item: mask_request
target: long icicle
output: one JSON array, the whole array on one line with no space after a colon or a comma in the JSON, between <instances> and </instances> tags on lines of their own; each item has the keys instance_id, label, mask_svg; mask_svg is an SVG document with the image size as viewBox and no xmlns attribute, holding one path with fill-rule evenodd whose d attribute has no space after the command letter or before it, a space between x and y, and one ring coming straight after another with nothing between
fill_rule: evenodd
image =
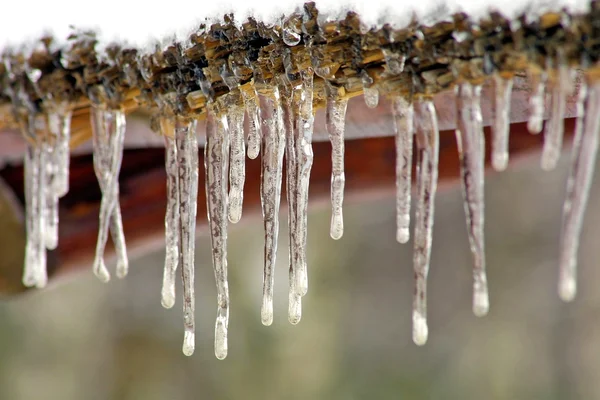
<instances>
[{"instance_id":1,"label":"long icicle","mask_svg":"<svg viewBox=\"0 0 600 400\"><path fill-rule=\"evenodd\" d=\"M487 314L489 309L489 302L485 264L484 237L484 177L485 141L483 132L481 108L480 104L481 98L481 86L468 83L463 83L458 86L457 97L457 108L459 115L457 122L456 136L460 162L463 193L468 235L473 259L473 311L476 316L483 316Z\"/></svg>"},{"instance_id":2,"label":"long icicle","mask_svg":"<svg viewBox=\"0 0 600 400\"><path fill-rule=\"evenodd\" d=\"M227 275L227 222L228 204L227 182L229 154L229 132L226 116L217 116L211 109L207 118L214 120L209 123L210 129L206 130L205 161L207 211L212 249L212 258L217 290L217 314L215 328L215 354L218 359L224 359L227 355L228 348L227 337L229 314L229 293ZM232 132L233 139L236 132Z\"/></svg>"},{"instance_id":3,"label":"long icicle","mask_svg":"<svg viewBox=\"0 0 600 400\"><path fill-rule=\"evenodd\" d=\"M492 158L491 162L494 169L501 172L507 168L509 157L510 112L511 97L513 82L513 78L506 78L496 73L494 77L495 87L495 112L492 133Z\"/></svg>"},{"instance_id":4,"label":"long icicle","mask_svg":"<svg viewBox=\"0 0 600 400\"><path fill-rule=\"evenodd\" d=\"M59 204L59 198L57 189L58 171L58 150L56 146L57 142L56 137L47 138L42 145L46 165L42 165L42 178L45 182L44 187L44 194L45 198L43 204L44 222L45 226L44 231L44 236L45 248L49 250L53 250L57 248L58 244Z\"/></svg>"},{"instance_id":5,"label":"long icicle","mask_svg":"<svg viewBox=\"0 0 600 400\"><path fill-rule=\"evenodd\" d=\"M565 301L570 301L574 299L577 290L576 275L579 240L595 167L598 145L598 138L600 127L600 83L594 83L590 88L586 96L586 87L585 83L581 85L577 103L577 116L570 171L567 183L567 190L566 197L563 207L563 217L560 252L560 270L558 290L561 298ZM583 107L586 97L585 113L583 113Z\"/></svg>"},{"instance_id":6,"label":"long icicle","mask_svg":"<svg viewBox=\"0 0 600 400\"><path fill-rule=\"evenodd\" d=\"M416 285L413 302L413 341L418 345L425 345L428 336L426 295L427 289L426 283L428 274L431 250L435 195L437 187L439 146L439 136L436 112L433 102L429 98L417 102L416 126L417 152L417 197L415 219L414 250L413 256Z\"/></svg>"},{"instance_id":7,"label":"long icicle","mask_svg":"<svg viewBox=\"0 0 600 400\"><path fill-rule=\"evenodd\" d=\"M285 149L286 171L286 194L288 205L288 224L289 246L289 284L288 307L288 319L290 323L295 325L300 322L302 311L302 297L296 288L296 280L298 244L296 237L297 233L296 223L297 219L297 209L296 205L297 187L297 150L295 144L295 116L293 104L294 96L298 92L294 91L287 98L283 98L284 108L284 121L286 142Z\"/></svg>"},{"instance_id":8,"label":"long icicle","mask_svg":"<svg viewBox=\"0 0 600 400\"><path fill-rule=\"evenodd\" d=\"M529 100L529 118L527 124L528 129L530 133L535 134L540 133L542 129L545 107L545 90L547 78L546 72L538 72L530 75L530 80L532 91Z\"/></svg>"},{"instance_id":9,"label":"long icicle","mask_svg":"<svg viewBox=\"0 0 600 400\"><path fill-rule=\"evenodd\" d=\"M343 235L344 228L342 204L343 206L345 180L344 165L344 138L345 118L348 100L344 98L339 98L334 94L328 96L326 114L326 125L332 148L332 155L331 196L332 210L330 230L330 236L336 240L340 239Z\"/></svg>"},{"instance_id":10,"label":"long icicle","mask_svg":"<svg viewBox=\"0 0 600 400\"><path fill-rule=\"evenodd\" d=\"M410 237L409 229L410 225L411 185L414 127L414 110L412 102L400 96L393 99L392 110L394 117L396 158L396 238L399 243L407 243Z\"/></svg>"},{"instance_id":11,"label":"long icicle","mask_svg":"<svg viewBox=\"0 0 600 400\"><path fill-rule=\"evenodd\" d=\"M250 159L256 159L258 156L260 151L262 134L261 129L260 108L258 102L258 96L256 92L252 87L251 91L245 88L241 90L248 122L248 145L247 154Z\"/></svg>"},{"instance_id":12,"label":"long icicle","mask_svg":"<svg viewBox=\"0 0 600 400\"><path fill-rule=\"evenodd\" d=\"M307 292L308 288L307 263L307 225L308 199L310 176L313 160L312 138L314 126L313 103L313 71L309 68L301 71L302 83L298 113L297 125L296 129L298 136L296 140L297 162L297 197L296 201L297 213L296 229L297 233L296 238L298 241L298 256L296 276L296 288L300 295L304 296Z\"/></svg>"},{"instance_id":13,"label":"long icicle","mask_svg":"<svg viewBox=\"0 0 600 400\"><path fill-rule=\"evenodd\" d=\"M28 144L24 160L24 179L26 211L26 225L27 237L23 278L23 284L28 287L35 286L39 288L45 287L47 280L45 238L44 232L45 228L44 216L45 190L45 182L43 170L46 166L45 155L41 139L38 139L36 145ZM28 120L28 134L35 138L35 120L33 116Z\"/></svg>"},{"instance_id":14,"label":"long icicle","mask_svg":"<svg viewBox=\"0 0 600 400\"><path fill-rule=\"evenodd\" d=\"M235 223L239 222L242 216L243 196L243 192L245 180L245 157L244 128L243 124L244 120L244 111L242 107L236 106L231 106L227 114L227 122L230 134L230 155L229 180L230 184L228 217L230 222Z\"/></svg>"},{"instance_id":15,"label":"long icicle","mask_svg":"<svg viewBox=\"0 0 600 400\"><path fill-rule=\"evenodd\" d=\"M261 196L261 201L265 234L263 289L263 297L261 311L261 320L264 325L271 325L273 321L273 299L274 269L276 258L279 224L278 214L280 206L283 169L283 160L285 145L285 136L282 107L277 86L271 95L261 95L262 120L266 128L262 143Z\"/></svg>"},{"instance_id":16,"label":"long icicle","mask_svg":"<svg viewBox=\"0 0 600 400\"><path fill-rule=\"evenodd\" d=\"M183 353L187 356L191 356L195 348L195 320L194 265L195 238L198 188L198 147L196 135L196 120L187 121L177 117L175 128L175 137L177 148L177 160L179 172L180 229L180 238L181 242L179 263L182 271L183 291L184 332Z\"/></svg>"},{"instance_id":17,"label":"long icicle","mask_svg":"<svg viewBox=\"0 0 600 400\"><path fill-rule=\"evenodd\" d=\"M558 162L562 148L564 129L564 117L566 109L566 98L572 91L572 76L571 71L564 61L559 61L557 82L555 82L552 90L551 103L551 111L550 123L546 125L544 137L544 143L542 151L541 167L545 170L551 170L555 168Z\"/></svg>"},{"instance_id":18,"label":"long icicle","mask_svg":"<svg viewBox=\"0 0 600 400\"><path fill-rule=\"evenodd\" d=\"M94 264L94 273L103 281L108 281L110 276L104 261L104 252L110 228L117 255L117 274L120 278L126 275L128 267L120 210L118 202L119 193L118 178L122 160L123 146L125 127L125 113L120 110L104 110L94 106L91 112L94 152L94 168L102 193L102 197L99 220L100 224Z\"/></svg>"},{"instance_id":19,"label":"long icicle","mask_svg":"<svg viewBox=\"0 0 600 400\"><path fill-rule=\"evenodd\" d=\"M180 256L180 233L181 227L180 222L179 175L179 171L176 140L174 136L174 125L170 118L161 117L161 131L164 136L165 146L165 168L167 179L167 201L165 217L165 237L166 251L161 296L161 303L163 307L168 309L173 307L175 303L175 286L176 272Z\"/></svg>"}]
</instances>

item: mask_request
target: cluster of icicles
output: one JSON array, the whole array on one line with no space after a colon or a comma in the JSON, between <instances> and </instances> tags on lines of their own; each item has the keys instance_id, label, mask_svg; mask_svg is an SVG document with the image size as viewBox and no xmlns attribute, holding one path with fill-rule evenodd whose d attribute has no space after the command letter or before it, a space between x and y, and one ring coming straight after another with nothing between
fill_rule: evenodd
<instances>
[{"instance_id":1,"label":"cluster of icicles","mask_svg":"<svg viewBox=\"0 0 600 400\"><path fill-rule=\"evenodd\" d=\"M218 294L215 333L215 353L218 359L226 358L229 303L227 272L227 224L239 222L242 212L246 147L244 131L244 115L248 119L247 154L252 160L262 153L261 199L265 234L263 290L261 317L264 326L273 322L273 289L284 159L286 164L286 188L289 224L289 320L293 325L301 320L301 300L308 290L306 250L308 189L313 155L311 144L313 132L313 70L301 72L302 82L293 88L274 87L268 93L242 91L243 105L230 106L226 113L218 113L215 104L208 105L205 154L206 194L213 262ZM436 111L431 98L422 97L412 100L399 96L393 99L396 139L396 179L397 241L405 244L409 239L413 143L416 139L416 201L413 239L415 283L413 310L413 341L420 346L427 341L426 295L434 216L434 202L437 184L439 143ZM184 337L183 352L190 356L194 350L194 253L199 165L196 121L180 117L160 116L160 126L165 140L167 181L166 238L166 255L161 305L170 309L175 303L176 269L180 268L183 281ZM25 189L28 237L23 282L28 286L43 287L47 282L45 250L57 247L58 199L68 191L70 113L64 109L47 114L48 134L35 135L39 127L32 118L27 134L31 140L25 158ZM478 316L487 315L489 304L484 251L484 173L485 150L480 102L482 86L464 82L456 86L457 123L456 128L468 233L473 259L473 312ZM564 206L560 259L559 294L565 301L572 300L576 291L576 252L598 147L600 85L582 82L578 92L576 129L571 167ZM102 193L98 239L93 271L104 282L111 278L103 259L106 243L110 232L117 252L117 277L127 275L128 264L119 203L118 176L122 159L125 118L124 111L92 107L94 167ZM556 165L561 150L566 98L573 90L573 71L561 66L551 86L545 73L532 76L533 90L530 100L529 130L535 134L542 130L546 86L551 89L551 117L546 126L542 160L543 169L551 169ZM344 128L347 99L338 96L334 88L328 87L326 123L332 146L331 202L332 210L330 235L335 240L343 236L344 158ZM496 170L504 170L508 162L509 117L512 79L495 75L495 115L493 126L491 163ZM375 87L365 87L365 99L369 107L377 107L379 93Z\"/></svg>"}]
</instances>

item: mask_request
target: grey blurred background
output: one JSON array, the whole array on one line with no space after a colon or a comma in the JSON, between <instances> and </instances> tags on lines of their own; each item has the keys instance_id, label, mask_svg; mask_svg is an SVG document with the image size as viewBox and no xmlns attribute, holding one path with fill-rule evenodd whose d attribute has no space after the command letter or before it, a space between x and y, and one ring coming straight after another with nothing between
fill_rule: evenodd
<instances>
[{"instance_id":1,"label":"grey blurred background","mask_svg":"<svg viewBox=\"0 0 600 400\"><path fill-rule=\"evenodd\" d=\"M239 226L230 227L229 262L231 305L228 358L220 362L214 357L213 342L216 295L207 235L199 235L197 247L197 346L191 359L181 353L183 330L180 298L174 309L165 311L159 303L164 250L160 249L132 262L130 274L125 280L102 284L88 271L50 289L32 292L0 304L0 399L98 399L358 399L375 398L514 399L600 399L600 271L596 243L600 233L600 184L594 184L580 252L579 293L573 304L562 304L556 293L560 216L569 156L564 154L558 170L550 173L540 171L538 155L511 164L507 172L486 175L486 239L491 308L489 316L479 319L471 314L471 263L459 185L441 186L436 202L434 245L429 281L429 342L420 349L411 341L412 245L396 244L393 193L345 201L345 236L338 242L329 239L329 207L325 204L313 206L309 222L309 293L304 299L302 320L297 327L287 323L287 216L282 214L276 285L275 320L271 328L259 323L262 273L262 223L246 215Z\"/></svg>"}]
</instances>

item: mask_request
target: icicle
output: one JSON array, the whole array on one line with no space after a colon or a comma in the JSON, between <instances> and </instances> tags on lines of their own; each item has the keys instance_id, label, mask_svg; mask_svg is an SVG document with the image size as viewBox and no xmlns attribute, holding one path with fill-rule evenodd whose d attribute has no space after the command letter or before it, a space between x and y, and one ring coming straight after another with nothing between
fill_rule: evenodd
<instances>
[{"instance_id":1,"label":"icicle","mask_svg":"<svg viewBox=\"0 0 600 400\"><path fill-rule=\"evenodd\" d=\"M119 201L119 192L118 177L122 161L125 126L125 113L120 110L103 110L96 107L92 107L91 115L93 135L93 144L94 168L102 194L99 220L100 224L94 263L94 273L103 281L108 281L110 276L104 261L104 251L108 237L109 229L113 240L117 256L117 276L121 278L127 275L128 265Z\"/></svg>"},{"instance_id":2,"label":"icicle","mask_svg":"<svg viewBox=\"0 0 600 400\"><path fill-rule=\"evenodd\" d=\"M289 284L288 319L291 324L298 324L301 318L302 308L302 300L301 296L296 288L296 275L299 249L298 248L297 231L296 224L298 211L296 205L297 181L297 151L295 143L296 136L294 123L295 119L293 103L294 92L289 97L283 99L285 103L284 112L284 120L286 143L285 148L286 170L286 190L288 206L288 224L289 246Z\"/></svg>"},{"instance_id":3,"label":"icicle","mask_svg":"<svg viewBox=\"0 0 600 400\"><path fill-rule=\"evenodd\" d=\"M437 187L438 168L439 138L437 118L433 103L429 98L417 102L416 126L417 150L417 194L414 241L414 270L416 282L413 304L413 341L418 345L426 344L428 333L426 311L426 283L429 267L431 249L435 194Z\"/></svg>"},{"instance_id":4,"label":"icicle","mask_svg":"<svg viewBox=\"0 0 600 400\"><path fill-rule=\"evenodd\" d=\"M296 288L299 294L303 296L307 293L308 286L306 250L307 244L307 211L310 176L313 160L312 138L314 126L313 105L313 74L312 70L301 70L302 84L298 109L296 133L298 135L296 139L297 173L297 190L296 205L297 209L296 232L297 230L296 238L298 242L296 281Z\"/></svg>"},{"instance_id":5,"label":"icicle","mask_svg":"<svg viewBox=\"0 0 600 400\"><path fill-rule=\"evenodd\" d=\"M571 71L565 63L561 62L558 69L558 77L552 90L552 95L551 99L552 105L550 123L546 125L542 155L541 165L543 170L551 170L555 168L559 159L562 147L564 128L564 117L566 109L566 98L572 91L572 78Z\"/></svg>"},{"instance_id":6,"label":"icicle","mask_svg":"<svg viewBox=\"0 0 600 400\"><path fill-rule=\"evenodd\" d=\"M167 202L165 218L165 233L166 251L163 280L161 295L161 303L164 308L172 308L175 302L175 278L180 256L180 215L179 210L180 206L179 193L179 172L177 160L177 146L175 137L168 136L170 134L174 135L174 127L171 121L166 118L161 118L161 126L168 126L167 130L162 128L165 144L165 167L167 178Z\"/></svg>"},{"instance_id":7,"label":"icicle","mask_svg":"<svg viewBox=\"0 0 600 400\"><path fill-rule=\"evenodd\" d=\"M48 121L49 129L56 139L55 149L56 153L55 164L57 169L56 174L56 179L55 188L59 198L67 194L69 189L69 176L70 154L70 150L69 146L70 138L71 111L61 111L59 112L52 112L48 114Z\"/></svg>"},{"instance_id":8,"label":"icicle","mask_svg":"<svg viewBox=\"0 0 600 400\"><path fill-rule=\"evenodd\" d=\"M379 92L377 88L374 84L374 81L366 71L363 71L361 79L363 84L363 93L365 104L370 108L376 108L378 104L379 100Z\"/></svg>"},{"instance_id":9,"label":"icicle","mask_svg":"<svg viewBox=\"0 0 600 400\"><path fill-rule=\"evenodd\" d=\"M494 75L495 87L495 114L492 134L493 138L492 145L492 167L499 172L505 170L508 164L509 152L510 112L511 96L513 82L513 78L504 78L499 75Z\"/></svg>"},{"instance_id":10,"label":"icicle","mask_svg":"<svg viewBox=\"0 0 600 400\"><path fill-rule=\"evenodd\" d=\"M217 289L217 313L215 329L215 354L218 359L224 359L227 355L227 334L229 314L229 294L227 276L227 215L228 209L227 178L229 155L229 135L226 116L214 116L213 111L209 111L205 149L206 193L208 218L212 249L212 257ZM232 132L232 137L235 138L235 132Z\"/></svg>"},{"instance_id":11,"label":"icicle","mask_svg":"<svg viewBox=\"0 0 600 400\"><path fill-rule=\"evenodd\" d=\"M257 95L253 87L250 92L246 89L241 89L243 99L248 120L248 125L249 129L248 134L248 149L247 154L250 159L254 159L258 157L261 145L261 132L260 113Z\"/></svg>"},{"instance_id":12,"label":"icicle","mask_svg":"<svg viewBox=\"0 0 600 400\"><path fill-rule=\"evenodd\" d=\"M411 186L412 160L414 129L413 124L413 115L414 113L413 104L403 97L396 97L393 101L392 110L394 117L396 157L396 217L397 227L396 238L399 243L407 243L409 239L411 196Z\"/></svg>"},{"instance_id":13,"label":"icicle","mask_svg":"<svg viewBox=\"0 0 600 400\"><path fill-rule=\"evenodd\" d=\"M231 139L229 180L230 184L229 199L229 221L236 224L241 219L243 200L243 191L245 179L245 155L244 132L243 122L244 120L244 112L241 107L233 106L228 111L227 118Z\"/></svg>"},{"instance_id":14,"label":"icicle","mask_svg":"<svg viewBox=\"0 0 600 400\"><path fill-rule=\"evenodd\" d=\"M42 175L41 179L45 181L44 190L44 197L43 208L45 228L44 229L44 236L45 248L52 250L56 249L58 244L59 200L57 189L58 171L57 165L58 159L58 153L57 148L50 143L50 140L56 143L55 138L45 140L42 145L42 150L44 153L45 165L42 165Z\"/></svg>"},{"instance_id":15,"label":"icicle","mask_svg":"<svg viewBox=\"0 0 600 400\"><path fill-rule=\"evenodd\" d=\"M571 167L568 180L566 197L563 207L563 219L561 236L560 259L559 294L564 301L572 301L576 294L576 280L577 254L584 215L590 191L595 165L598 147L598 136L600 128L600 83L594 83L586 95L587 89L584 82L580 88L577 104L577 116L571 161ZM587 95L587 101L584 114L582 109Z\"/></svg>"},{"instance_id":16,"label":"icicle","mask_svg":"<svg viewBox=\"0 0 600 400\"><path fill-rule=\"evenodd\" d=\"M265 125L265 136L263 137L262 152L261 187L261 200L265 233L263 289L263 298L261 312L262 323L267 326L272 324L273 318L273 295L274 275L279 225L278 215L280 206L283 162L283 158L285 146L285 135L282 112L278 89L275 86L272 97L261 95L263 101L262 110L262 120Z\"/></svg>"},{"instance_id":17,"label":"icicle","mask_svg":"<svg viewBox=\"0 0 600 400\"><path fill-rule=\"evenodd\" d=\"M547 77L545 71L540 73L535 73L530 75L530 79L532 90L529 100L530 108L530 113L527 126L530 133L537 134L541 132L543 124L543 120L545 108L545 88Z\"/></svg>"},{"instance_id":18,"label":"icicle","mask_svg":"<svg viewBox=\"0 0 600 400\"><path fill-rule=\"evenodd\" d=\"M331 204L332 202L332 211L330 231L330 236L336 240L342 237L344 228L343 221L343 212L342 207L344 195L345 178L344 167L344 137L345 117L348 100L330 96L327 103L326 118L326 125L332 147Z\"/></svg>"},{"instance_id":19,"label":"icicle","mask_svg":"<svg viewBox=\"0 0 600 400\"><path fill-rule=\"evenodd\" d=\"M481 97L481 86L474 86L469 83L463 83L458 87L457 96L457 109L459 113L457 123L456 136L460 162L464 204L469 240L474 263L473 270L473 311L476 316L483 316L487 314L489 309L489 304L485 264L484 241L484 178L485 140L483 131L480 101Z\"/></svg>"},{"instance_id":20,"label":"icicle","mask_svg":"<svg viewBox=\"0 0 600 400\"><path fill-rule=\"evenodd\" d=\"M187 121L177 118L175 129L175 136L177 156L179 187L180 239L181 243L179 263L182 271L183 291L184 333L183 353L189 357L193 354L195 346L195 320L194 316L195 308L194 281L194 258L197 204L198 184L198 147L196 135L196 120Z\"/></svg>"},{"instance_id":21,"label":"icicle","mask_svg":"<svg viewBox=\"0 0 600 400\"><path fill-rule=\"evenodd\" d=\"M379 92L378 90L375 86L369 87L364 86L363 91L365 103L369 108L376 108L379 102Z\"/></svg>"},{"instance_id":22,"label":"icicle","mask_svg":"<svg viewBox=\"0 0 600 400\"><path fill-rule=\"evenodd\" d=\"M26 212L26 225L27 237L23 278L23 284L28 287L35 286L39 288L45 287L47 282L45 236L45 218L44 207L46 198L45 193L46 180L44 170L46 166L46 155L40 137L35 145L29 144L26 151L24 161L24 177ZM29 136L35 137L35 118L31 116L28 123Z\"/></svg>"}]
</instances>

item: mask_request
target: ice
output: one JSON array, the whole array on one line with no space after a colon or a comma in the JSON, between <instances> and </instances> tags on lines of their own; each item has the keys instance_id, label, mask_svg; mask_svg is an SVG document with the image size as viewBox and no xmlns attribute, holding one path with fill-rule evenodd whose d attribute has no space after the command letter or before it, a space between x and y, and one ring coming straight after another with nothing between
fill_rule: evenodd
<instances>
[{"instance_id":1,"label":"ice","mask_svg":"<svg viewBox=\"0 0 600 400\"><path fill-rule=\"evenodd\" d=\"M42 175L41 179L45 181L44 188L44 193L43 210L45 227L44 230L44 240L46 249L53 250L57 248L58 243L59 203L59 198L57 189L58 171L57 158L58 152L56 146L56 138L48 137L42 142L42 150L44 154L45 165L42 165Z\"/></svg>"},{"instance_id":2,"label":"ice","mask_svg":"<svg viewBox=\"0 0 600 400\"><path fill-rule=\"evenodd\" d=\"M510 113L511 96L513 83L513 78L505 78L499 75L494 75L495 87L495 113L492 134L492 158L491 163L493 168L498 171L504 171L508 165L509 153Z\"/></svg>"},{"instance_id":3,"label":"ice","mask_svg":"<svg viewBox=\"0 0 600 400\"><path fill-rule=\"evenodd\" d=\"M342 237L344 228L343 221L343 212L342 207L344 195L345 176L344 169L344 136L345 118L348 100L346 99L330 96L327 102L326 119L326 124L332 148L332 157L331 194L332 212L330 230L330 235L333 239L337 240Z\"/></svg>"},{"instance_id":4,"label":"ice","mask_svg":"<svg viewBox=\"0 0 600 400\"><path fill-rule=\"evenodd\" d=\"M244 109L239 106L231 106L227 112L227 123L229 128L230 138L230 156L229 183L230 187L229 196L229 205L228 216L230 222L235 223L240 221L242 213L243 197L243 193L245 178L245 156L244 129L243 123L244 121Z\"/></svg>"},{"instance_id":5,"label":"ice","mask_svg":"<svg viewBox=\"0 0 600 400\"><path fill-rule=\"evenodd\" d=\"M110 276L104 261L104 252L110 230L117 255L117 276L121 278L127 274L128 264L119 203L119 190L118 177L121 165L123 153L123 145L125 129L125 113L121 110L107 110L94 106L91 110L91 122L93 134L93 148L94 168L102 194L99 221L99 231L94 263L94 274L103 281L108 281Z\"/></svg>"},{"instance_id":6,"label":"ice","mask_svg":"<svg viewBox=\"0 0 600 400\"><path fill-rule=\"evenodd\" d=\"M161 126L166 126L166 129L162 129L165 143L165 167L167 179L167 201L165 217L165 235L166 253L161 298L161 303L164 308L172 308L175 302L175 284L176 270L179 262L180 254L180 215L179 210L180 206L179 195L179 178L177 156L177 146L175 137L169 135L174 135L174 125L171 118L161 118Z\"/></svg>"},{"instance_id":7,"label":"ice","mask_svg":"<svg viewBox=\"0 0 600 400\"><path fill-rule=\"evenodd\" d=\"M285 152L286 168L286 194L288 206L288 224L289 246L289 284L288 319L291 324L298 324L301 318L302 308L302 303L301 296L296 288L296 278L297 264L299 259L297 255L299 250L298 245L296 225L297 215L296 201L297 185L297 152L295 141L297 134L295 130L295 115L293 101L296 94L295 92L283 98L284 106L284 124L286 136Z\"/></svg>"},{"instance_id":8,"label":"ice","mask_svg":"<svg viewBox=\"0 0 600 400\"><path fill-rule=\"evenodd\" d=\"M296 289L300 295L304 296L307 292L308 288L307 265L307 213L310 176L313 160L312 138L314 126L313 103L313 73L311 69L301 71L302 81L296 126L296 130L297 136L295 140L297 161L297 196L295 205L297 209L296 232L296 239L298 243L296 281Z\"/></svg>"},{"instance_id":9,"label":"ice","mask_svg":"<svg viewBox=\"0 0 600 400\"><path fill-rule=\"evenodd\" d=\"M544 71L537 73L530 74L530 79L532 91L529 98L530 110L530 114L527 126L530 133L537 134L541 132L543 124L543 120L545 108L545 90L547 75Z\"/></svg>"},{"instance_id":10,"label":"ice","mask_svg":"<svg viewBox=\"0 0 600 400\"><path fill-rule=\"evenodd\" d=\"M57 168L55 188L59 197L66 195L69 189L69 176L70 154L70 150L69 146L70 138L71 111L63 110L52 112L48 114L48 124L50 132L56 139L55 152L56 150L55 164Z\"/></svg>"},{"instance_id":11,"label":"ice","mask_svg":"<svg viewBox=\"0 0 600 400\"><path fill-rule=\"evenodd\" d=\"M215 329L215 354L218 359L224 359L227 355L227 334L229 314L229 293L227 277L227 243L228 183L229 139L228 118L223 115L215 115L214 111L209 111L206 134L205 157L207 211L212 250L212 258L217 290L217 313ZM232 138L236 135L232 131Z\"/></svg>"},{"instance_id":12,"label":"ice","mask_svg":"<svg viewBox=\"0 0 600 400\"><path fill-rule=\"evenodd\" d=\"M396 238L399 243L407 243L410 236L409 230L410 224L411 190L412 161L414 130L413 122L414 114L413 104L405 98L399 96L393 99L392 110L394 116L396 159L396 221L397 225Z\"/></svg>"},{"instance_id":13,"label":"ice","mask_svg":"<svg viewBox=\"0 0 600 400\"><path fill-rule=\"evenodd\" d=\"M253 87L250 89L245 88L241 90L248 121L248 145L247 154L250 159L254 159L258 157L261 145L261 127L260 112L257 95Z\"/></svg>"},{"instance_id":14,"label":"ice","mask_svg":"<svg viewBox=\"0 0 600 400\"><path fill-rule=\"evenodd\" d=\"M560 267L558 291L561 298L565 301L572 301L576 294L576 279L577 255L581 230L593 176L598 147L598 137L600 126L600 83L594 83L589 89L589 94L585 84L581 84L577 102L577 118L571 160L571 167L567 183L566 197L563 208L563 218L560 248ZM583 111L585 101L585 114Z\"/></svg>"},{"instance_id":15,"label":"ice","mask_svg":"<svg viewBox=\"0 0 600 400\"><path fill-rule=\"evenodd\" d=\"M551 170L556 168L562 147L564 128L564 119L566 108L566 98L572 92L573 84L572 73L568 66L561 62L558 69L558 77L552 89L551 104L551 114L549 124L546 125L542 155L541 165L543 170Z\"/></svg>"},{"instance_id":16,"label":"ice","mask_svg":"<svg viewBox=\"0 0 600 400\"><path fill-rule=\"evenodd\" d=\"M427 323L426 319L427 311L426 296L427 286L426 282L429 268L431 250L435 195L437 187L439 146L439 136L436 112L432 100L426 98L417 102L415 121L417 148L417 195L415 219L414 248L413 256L415 279L415 288L413 304L413 341L418 345L423 345L427 339Z\"/></svg>"},{"instance_id":17,"label":"ice","mask_svg":"<svg viewBox=\"0 0 600 400\"><path fill-rule=\"evenodd\" d=\"M262 120L265 128L262 146L261 193L261 201L265 234L264 261L263 288L263 298L261 310L261 320L264 325L271 325L273 321L273 295L274 275L279 225L278 215L280 206L283 169L283 159L285 147L285 134L282 107L278 90L276 86L270 95L261 95L261 104Z\"/></svg>"},{"instance_id":18,"label":"ice","mask_svg":"<svg viewBox=\"0 0 600 400\"><path fill-rule=\"evenodd\" d=\"M44 206L46 201L45 190L46 183L44 170L46 166L46 153L41 139L35 134L35 118L31 115L27 125L28 135L32 138L37 138L36 143L28 143L24 159L24 178L26 214L26 227L27 237L23 278L23 284L28 287L34 286L40 288L45 287L47 282L45 235L45 224Z\"/></svg>"},{"instance_id":19,"label":"ice","mask_svg":"<svg viewBox=\"0 0 600 400\"><path fill-rule=\"evenodd\" d=\"M458 115L456 135L460 164L464 202L468 233L471 251L473 255L473 311L476 316L483 316L488 313L489 305L486 273L485 268L484 235L484 178L485 140L483 132L480 100L481 102L481 86L463 83L458 87L457 96L457 107Z\"/></svg>"},{"instance_id":20,"label":"ice","mask_svg":"<svg viewBox=\"0 0 600 400\"><path fill-rule=\"evenodd\" d=\"M188 356L194 353L195 331L194 261L195 239L197 205L199 165L197 140L196 135L196 120L187 120L177 117L175 127L175 137L177 148L177 157L179 185L180 239L181 244L179 264L182 270L183 292L184 336L183 353Z\"/></svg>"},{"instance_id":21,"label":"ice","mask_svg":"<svg viewBox=\"0 0 600 400\"><path fill-rule=\"evenodd\" d=\"M368 87L364 86L363 90L364 100L367 107L372 108L376 108L379 102L379 92L376 86Z\"/></svg>"}]
</instances>

